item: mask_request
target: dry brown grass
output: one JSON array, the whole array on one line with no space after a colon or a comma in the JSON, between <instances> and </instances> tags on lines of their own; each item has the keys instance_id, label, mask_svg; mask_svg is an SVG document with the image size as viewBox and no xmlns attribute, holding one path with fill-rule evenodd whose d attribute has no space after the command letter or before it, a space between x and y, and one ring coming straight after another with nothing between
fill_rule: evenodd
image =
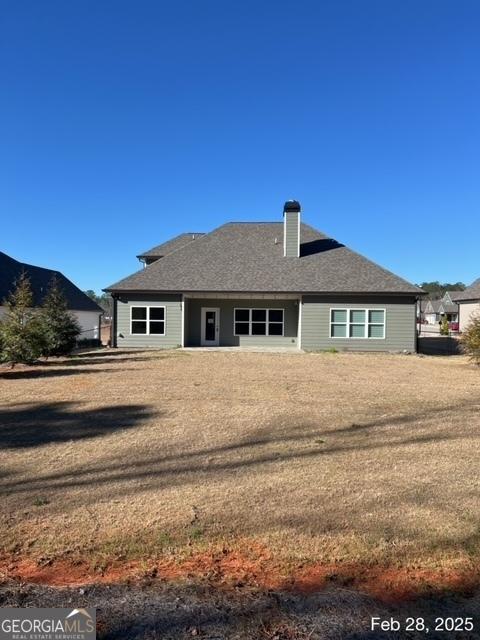
<instances>
[{"instance_id":1,"label":"dry brown grass","mask_svg":"<svg viewBox=\"0 0 480 640\"><path fill-rule=\"evenodd\" d=\"M458 568L477 564L480 548L479 484L480 372L463 357L425 357L378 354L292 354L151 352L102 352L49 363L44 367L4 370L0 375L0 422L2 517L0 543L4 552L33 557L82 556L107 565L113 558L142 558L171 553L178 559L208 546L238 544L248 556L251 541L264 546L282 563L283 570L309 562Z\"/></svg>"}]
</instances>

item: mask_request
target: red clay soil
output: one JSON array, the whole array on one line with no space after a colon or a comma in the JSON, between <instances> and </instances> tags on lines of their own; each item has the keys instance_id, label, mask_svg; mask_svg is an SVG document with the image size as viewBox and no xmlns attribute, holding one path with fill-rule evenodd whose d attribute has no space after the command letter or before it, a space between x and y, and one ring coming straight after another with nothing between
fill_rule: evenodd
<instances>
[{"instance_id":1,"label":"red clay soil","mask_svg":"<svg viewBox=\"0 0 480 640\"><path fill-rule=\"evenodd\" d=\"M259 546L250 548L248 553L227 549L197 553L179 563L169 560L152 560L148 563L132 562L113 563L100 572L93 569L86 563L73 563L66 560L57 560L44 564L31 559L6 558L0 559L0 574L4 580L19 580L23 582L54 586L81 586L95 583L106 584L120 583L125 581L136 582L146 578L170 581L185 579L206 581L210 584L223 588L251 587L308 594L320 591L330 585L348 587L370 595L384 602L397 602L442 592L470 593L480 584L480 571L476 569L434 571L420 568L370 567L359 565L334 564L330 565L308 564L283 570L266 549Z\"/></svg>"}]
</instances>

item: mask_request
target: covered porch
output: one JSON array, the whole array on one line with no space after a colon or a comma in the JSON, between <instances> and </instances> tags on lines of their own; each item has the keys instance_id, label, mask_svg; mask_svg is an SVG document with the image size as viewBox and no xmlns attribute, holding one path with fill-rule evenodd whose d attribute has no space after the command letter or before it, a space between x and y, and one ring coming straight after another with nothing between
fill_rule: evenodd
<instances>
[{"instance_id":1,"label":"covered porch","mask_svg":"<svg viewBox=\"0 0 480 640\"><path fill-rule=\"evenodd\" d=\"M281 295L237 294L193 294L183 296L183 347L188 348L242 348L251 350L266 349L298 350L300 346L299 334L301 307L299 297L286 294Z\"/></svg>"}]
</instances>

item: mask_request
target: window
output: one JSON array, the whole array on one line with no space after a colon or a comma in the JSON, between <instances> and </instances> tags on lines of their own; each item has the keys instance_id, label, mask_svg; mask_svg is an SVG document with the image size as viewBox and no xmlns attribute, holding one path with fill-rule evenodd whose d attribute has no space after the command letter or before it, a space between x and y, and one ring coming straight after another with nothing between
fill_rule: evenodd
<instances>
[{"instance_id":1,"label":"window","mask_svg":"<svg viewBox=\"0 0 480 640\"><path fill-rule=\"evenodd\" d=\"M330 338L338 338L385 339L385 309L353 309L343 308L343 309L330 309Z\"/></svg>"},{"instance_id":2,"label":"window","mask_svg":"<svg viewBox=\"0 0 480 640\"><path fill-rule=\"evenodd\" d=\"M258 309L238 308L234 310L234 336L250 335L257 336L283 336L284 332L284 309Z\"/></svg>"},{"instance_id":3,"label":"window","mask_svg":"<svg viewBox=\"0 0 480 640\"><path fill-rule=\"evenodd\" d=\"M166 314L166 310L164 306L157 307L143 306L131 306L131 334L156 335L165 335Z\"/></svg>"}]
</instances>

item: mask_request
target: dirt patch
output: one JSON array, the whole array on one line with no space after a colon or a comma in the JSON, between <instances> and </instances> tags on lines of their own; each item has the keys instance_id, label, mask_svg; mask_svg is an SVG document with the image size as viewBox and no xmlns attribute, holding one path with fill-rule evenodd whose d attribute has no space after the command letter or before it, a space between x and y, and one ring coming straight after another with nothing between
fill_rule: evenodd
<instances>
[{"instance_id":1,"label":"dirt patch","mask_svg":"<svg viewBox=\"0 0 480 640\"><path fill-rule=\"evenodd\" d=\"M173 583L187 580L198 583L204 583L222 589L254 588L305 594L320 592L333 586L352 589L375 597L378 601L394 603L447 592L462 594L473 593L480 583L480 573L478 569L448 570L440 569L436 571L414 567L375 567L358 564L312 564L286 567L279 564L268 550L260 545L252 545L247 552L226 549L197 553L181 561L171 559L114 563L98 571L85 562L72 563L63 559L45 562L28 559L3 559L0 563L0 572L4 580L63 587L81 586L97 584L138 583L146 579Z\"/></svg>"}]
</instances>

